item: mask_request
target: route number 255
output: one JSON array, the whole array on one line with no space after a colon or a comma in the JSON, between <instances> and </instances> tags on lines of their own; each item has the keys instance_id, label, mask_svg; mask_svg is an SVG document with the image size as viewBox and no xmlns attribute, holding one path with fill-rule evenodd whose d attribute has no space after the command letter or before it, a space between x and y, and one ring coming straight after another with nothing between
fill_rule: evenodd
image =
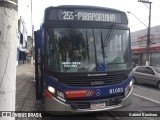
<instances>
[{"instance_id":1,"label":"route number 255","mask_svg":"<svg viewBox=\"0 0 160 120\"><path fill-rule=\"evenodd\" d=\"M74 19L74 15L72 14L75 12L69 11L63 11L63 19L66 20L73 20Z\"/></svg>"}]
</instances>

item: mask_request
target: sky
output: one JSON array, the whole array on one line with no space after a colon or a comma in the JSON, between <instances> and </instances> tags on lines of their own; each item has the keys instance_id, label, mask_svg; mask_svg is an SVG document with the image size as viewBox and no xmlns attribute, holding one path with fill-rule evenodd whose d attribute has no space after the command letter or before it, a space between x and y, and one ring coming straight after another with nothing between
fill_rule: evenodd
<instances>
[{"instance_id":1,"label":"sky","mask_svg":"<svg viewBox=\"0 0 160 120\"><path fill-rule=\"evenodd\" d=\"M29 35L31 32L31 19L34 26L34 30L35 30L39 29L41 24L43 20L44 11L46 7L52 6L67 5L85 5L98 6L112 8L120 10L126 12L129 20L129 24L131 31L132 32L137 31L142 29L146 29L146 26L148 26L149 8L149 4L145 4L140 2L137 1L139 0L32 0L32 20L31 17L31 0L19 0L19 18L21 15L23 19L24 19L28 33ZM160 25L160 4L160 0L150 0L148 1L152 2L151 11L151 27L154 26ZM143 21L143 22L145 25L142 24L139 20ZM127 13L127 11L131 12L132 14ZM131 15L134 14L135 16Z\"/></svg>"}]
</instances>

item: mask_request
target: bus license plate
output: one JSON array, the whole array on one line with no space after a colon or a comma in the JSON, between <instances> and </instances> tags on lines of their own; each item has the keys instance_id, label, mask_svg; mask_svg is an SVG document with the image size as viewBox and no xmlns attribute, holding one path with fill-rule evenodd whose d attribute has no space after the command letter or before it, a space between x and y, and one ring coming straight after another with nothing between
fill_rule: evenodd
<instances>
[{"instance_id":1,"label":"bus license plate","mask_svg":"<svg viewBox=\"0 0 160 120\"><path fill-rule=\"evenodd\" d=\"M90 104L90 108L93 109L105 108L106 107L106 103L104 102L99 102L97 103L92 103Z\"/></svg>"}]
</instances>

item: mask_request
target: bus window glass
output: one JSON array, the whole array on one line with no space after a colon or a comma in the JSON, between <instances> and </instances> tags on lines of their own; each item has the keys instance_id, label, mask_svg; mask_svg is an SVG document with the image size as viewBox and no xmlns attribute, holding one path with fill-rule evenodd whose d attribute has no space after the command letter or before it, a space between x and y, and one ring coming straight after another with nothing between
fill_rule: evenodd
<instances>
[{"instance_id":1,"label":"bus window glass","mask_svg":"<svg viewBox=\"0 0 160 120\"><path fill-rule=\"evenodd\" d=\"M129 31L127 30L114 30L114 31L111 36L107 33L110 32L110 29L105 29L89 28L49 28L46 32L46 65L49 70L60 72L92 72L97 70L96 67L97 64L104 64L106 68L106 71L115 71L125 69L127 69L128 55L127 45L129 41Z\"/></svg>"}]
</instances>

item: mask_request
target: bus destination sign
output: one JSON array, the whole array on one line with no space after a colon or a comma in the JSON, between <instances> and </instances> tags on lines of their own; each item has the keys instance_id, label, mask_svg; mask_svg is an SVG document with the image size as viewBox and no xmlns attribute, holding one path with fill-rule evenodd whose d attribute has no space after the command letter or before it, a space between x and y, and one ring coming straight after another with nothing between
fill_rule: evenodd
<instances>
[{"instance_id":1,"label":"bus destination sign","mask_svg":"<svg viewBox=\"0 0 160 120\"><path fill-rule=\"evenodd\" d=\"M74 10L68 9L70 10L58 9L54 9L50 11L48 18L48 20L65 20L82 21L93 21L106 22L110 22L123 23L122 18L122 17L126 16L124 14L117 12L108 11L92 10L75 9Z\"/></svg>"},{"instance_id":2,"label":"bus destination sign","mask_svg":"<svg viewBox=\"0 0 160 120\"><path fill-rule=\"evenodd\" d=\"M102 13L98 12L100 13L96 12L79 12L67 11L63 11L62 18L60 19L67 20L71 20L86 21L100 21L109 22L113 22L117 21L114 19L116 18L115 14L111 13Z\"/></svg>"}]
</instances>

